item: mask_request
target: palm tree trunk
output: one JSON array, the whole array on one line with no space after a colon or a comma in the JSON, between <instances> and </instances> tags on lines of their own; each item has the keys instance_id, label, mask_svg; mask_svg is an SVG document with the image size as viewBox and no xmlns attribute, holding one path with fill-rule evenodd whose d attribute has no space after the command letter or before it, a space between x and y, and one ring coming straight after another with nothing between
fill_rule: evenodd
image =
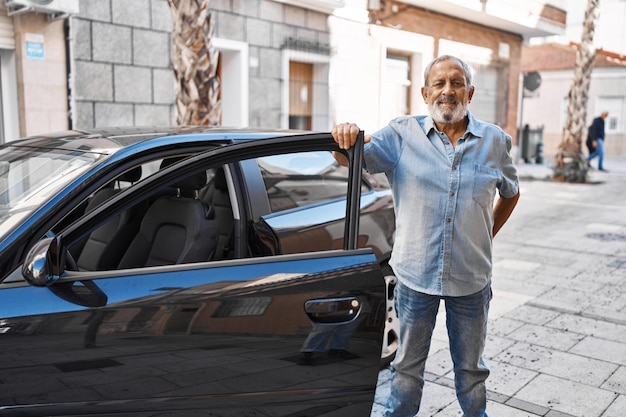
<instances>
[{"instance_id":1,"label":"palm tree trunk","mask_svg":"<svg viewBox=\"0 0 626 417\"><path fill-rule=\"evenodd\" d=\"M209 0L167 0L172 13L173 23L172 36L173 40L172 63L176 79L176 97L177 125L206 125L215 126L221 124L221 112L220 83L218 71L219 53L212 45L213 31L213 23L212 14L209 10Z\"/></svg>"},{"instance_id":2,"label":"palm tree trunk","mask_svg":"<svg viewBox=\"0 0 626 417\"><path fill-rule=\"evenodd\" d=\"M588 165L582 151L583 138L586 132L586 121L588 98L591 76L596 53L593 42L595 27L599 12L599 0L588 0L585 16L581 44L577 51L574 78L568 96L567 118L563 133L563 138L555 157L554 178L558 180L570 182L585 182L587 177Z\"/></svg>"}]
</instances>

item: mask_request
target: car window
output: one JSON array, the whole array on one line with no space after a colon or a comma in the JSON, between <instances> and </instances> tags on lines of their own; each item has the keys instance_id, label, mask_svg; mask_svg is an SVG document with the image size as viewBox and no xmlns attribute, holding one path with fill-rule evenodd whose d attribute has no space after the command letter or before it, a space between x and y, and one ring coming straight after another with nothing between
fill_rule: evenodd
<instances>
[{"instance_id":1,"label":"car window","mask_svg":"<svg viewBox=\"0 0 626 417\"><path fill-rule=\"evenodd\" d=\"M85 214L93 210L107 201L114 196L138 182L152 175L159 170L162 159L159 159L138 165L128 169L111 180L88 196L83 202L79 204L48 232L49 235L53 235L59 232ZM77 250L75 245L74 253Z\"/></svg>"},{"instance_id":2,"label":"car window","mask_svg":"<svg viewBox=\"0 0 626 417\"><path fill-rule=\"evenodd\" d=\"M73 221L82 215L94 209L105 202L118 193L130 187L134 184L147 178L159 171L164 162L164 158L159 158L136 166L128 169L116 177L94 192L80 205L63 221L56 227L52 230L59 231L68 224L68 219ZM188 155L172 157L173 159L178 160Z\"/></svg>"},{"instance_id":3,"label":"car window","mask_svg":"<svg viewBox=\"0 0 626 417\"><path fill-rule=\"evenodd\" d=\"M330 152L326 151L293 153L269 156L257 159L261 172L270 204L270 208L273 213L285 210L302 207L340 198L345 199L348 185L348 169L338 164ZM362 191L367 191L367 187L364 183Z\"/></svg>"},{"instance_id":4,"label":"car window","mask_svg":"<svg viewBox=\"0 0 626 417\"><path fill-rule=\"evenodd\" d=\"M100 157L98 153L78 152L61 149L52 150L43 148L11 147L0 148L0 237L7 233L56 192L88 169L98 161Z\"/></svg>"},{"instance_id":5,"label":"car window","mask_svg":"<svg viewBox=\"0 0 626 417\"><path fill-rule=\"evenodd\" d=\"M282 154L280 147L293 145L269 141L259 153L267 156L240 160L227 154L241 151L244 156L250 155L251 142L242 142L213 155L215 162L197 163L206 155L198 155L187 164L183 163L176 170L161 161L130 167L84 201L81 208L62 227L58 224L52 232L63 237L63 246L69 253L67 269L85 272L130 269L302 252L343 249L349 173L348 168L338 165L330 151L303 152ZM330 240L330 244L307 246L295 242L296 237L309 238L313 234L322 234ZM264 204L262 212L275 218L257 217L250 221L248 204ZM248 201L235 190L236 186L253 187L252 193L261 197ZM257 178L243 185L246 160ZM266 191L272 195L274 215L265 197ZM261 162L262 178L259 174L257 162ZM363 187L369 190L369 183L363 182ZM302 228L309 233L295 233ZM312 209L302 212L302 206ZM290 234L299 234L290 239ZM188 165L195 167L187 171Z\"/></svg>"},{"instance_id":6,"label":"car window","mask_svg":"<svg viewBox=\"0 0 626 417\"><path fill-rule=\"evenodd\" d=\"M108 216L99 227L80 239L67 243L75 264L74 268L83 271L97 271L136 268L208 261L227 258L229 242L225 241L232 236L233 218L228 192L223 184L223 167L211 167L171 184L166 184L155 193L137 201L121 213ZM84 213L88 214L97 207L118 194L124 188L131 187L142 178L139 174L128 171L109 185L97 191L88 199ZM142 170L153 175L154 161ZM156 166L165 167L169 162L159 162ZM216 173L222 169L222 177ZM146 166L139 166L135 171Z\"/></svg>"}]
</instances>

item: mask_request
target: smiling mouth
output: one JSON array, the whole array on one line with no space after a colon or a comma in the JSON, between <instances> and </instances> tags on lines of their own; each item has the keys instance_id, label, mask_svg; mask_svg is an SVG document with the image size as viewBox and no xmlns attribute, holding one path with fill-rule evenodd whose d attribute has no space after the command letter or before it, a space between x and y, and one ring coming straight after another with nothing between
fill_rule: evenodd
<instances>
[{"instance_id":1,"label":"smiling mouth","mask_svg":"<svg viewBox=\"0 0 626 417\"><path fill-rule=\"evenodd\" d=\"M446 106L454 105L458 104L458 101L454 99L441 99L443 100L438 100L437 103L439 105L448 105Z\"/></svg>"},{"instance_id":2,"label":"smiling mouth","mask_svg":"<svg viewBox=\"0 0 626 417\"><path fill-rule=\"evenodd\" d=\"M458 107L458 103L456 102L442 102L438 104L438 107L444 111L453 111Z\"/></svg>"}]
</instances>

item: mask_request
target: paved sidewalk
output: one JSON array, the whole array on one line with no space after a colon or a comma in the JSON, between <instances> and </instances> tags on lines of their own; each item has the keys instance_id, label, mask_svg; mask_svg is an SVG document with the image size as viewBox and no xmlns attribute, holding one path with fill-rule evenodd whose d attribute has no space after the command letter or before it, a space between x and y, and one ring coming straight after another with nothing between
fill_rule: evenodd
<instances>
[{"instance_id":1,"label":"paved sidewalk","mask_svg":"<svg viewBox=\"0 0 626 417\"><path fill-rule=\"evenodd\" d=\"M492 372L487 385L489 395L488 412L491 417L625 417L626 413L626 157L607 157L605 165L609 172L590 171L588 184L570 184L551 181L551 160L542 165L519 163L521 198L515 212L494 241L494 298L492 302L485 359ZM440 315L426 369L426 384L419 417L457 417L462 415L454 394L452 370L444 324L445 315ZM389 391L389 370L380 372L376 402L371 416L379 417Z\"/></svg>"}]
</instances>

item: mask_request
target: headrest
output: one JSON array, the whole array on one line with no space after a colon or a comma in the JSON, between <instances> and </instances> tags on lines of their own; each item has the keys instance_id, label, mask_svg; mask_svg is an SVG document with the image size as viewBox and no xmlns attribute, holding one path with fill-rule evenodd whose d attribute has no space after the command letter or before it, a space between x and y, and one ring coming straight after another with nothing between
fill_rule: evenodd
<instances>
[{"instance_id":1,"label":"headrest","mask_svg":"<svg viewBox=\"0 0 626 417\"><path fill-rule=\"evenodd\" d=\"M138 166L130 170L125 172L118 177L117 180L121 181L130 182L134 182L138 181L141 177L142 173L142 166Z\"/></svg>"},{"instance_id":2,"label":"headrest","mask_svg":"<svg viewBox=\"0 0 626 417\"><path fill-rule=\"evenodd\" d=\"M205 171L200 172L189 177L183 179L172 185L182 190L198 190L206 185L207 181L207 176Z\"/></svg>"},{"instance_id":3,"label":"headrest","mask_svg":"<svg viewBox=\"0 0 626 417\"><path fill-rule=\"evenodd\" d=\"M180 156L176 157L172 157L163 159L160 165L160 169L163 169L185 158L184 156Z\"/></svg>"},{"instance_id":4,"label":"headrest","mask_svg":"<svg viewBox=\"0 0 626 417\"><path fill-rule=\"evenodd\" d=\"M207 181L207 176L205 171L203 171L183 179L174 184L172 186L181 190L198 190L206 185ZM180 157L174 157L163 159L160 166L160 169L163 169L185 158L184 156Z\"/></svg>"}]
</instances>

